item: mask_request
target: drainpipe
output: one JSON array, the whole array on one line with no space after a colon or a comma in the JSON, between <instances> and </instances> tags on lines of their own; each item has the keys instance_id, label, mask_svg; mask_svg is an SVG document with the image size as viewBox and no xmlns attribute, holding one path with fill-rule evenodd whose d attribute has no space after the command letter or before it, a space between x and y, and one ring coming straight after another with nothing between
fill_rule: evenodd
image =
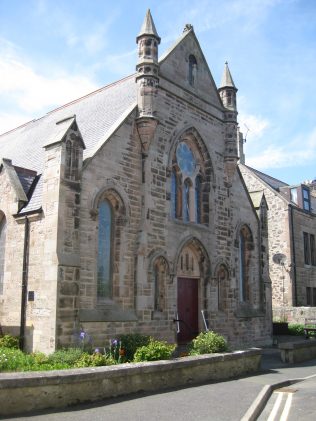
<instances>
[{"instance_id":1,"label":"drainpipe","mask_svg":"<svg viewBox=\"0 0 316 421\"><path fill-rule=\"evenodd\" d=\"M292 253L293 273L294 293L294 306L297 306L297 281L296 262L295 244L294 235L294 222L293 211L293 207L290 203L289 205L290 209L290 217L291 233Z\"/></svg>"},{"instance_id":2,"label":"drainpipe","mask_svg":"<svg viewBox=\"0 0 316 421\"><path fill-rule=\"evenodd\" d=\"M24 244L23 253L23 264L22 279L21 302L21 309L20 332L20 349L22 350L24 349L25 337L26 313L27 299L28 275L28 269L29 247L29 220L27 216L25 216Z\"/></svg>"}]
</instances>

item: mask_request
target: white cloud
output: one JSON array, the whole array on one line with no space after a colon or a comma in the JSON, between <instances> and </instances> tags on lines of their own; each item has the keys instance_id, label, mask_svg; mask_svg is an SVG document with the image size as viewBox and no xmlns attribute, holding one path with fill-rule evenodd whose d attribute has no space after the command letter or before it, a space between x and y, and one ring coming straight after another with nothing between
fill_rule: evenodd
<instances>
[{"instance_id":1,"label":"white cloud","mask_svg":"<svg viewBox=\"0 0 316 421\"><path fill-rule=\"evenodd\" d=\"M33 69L31 65L24 59L19 56L13 45L5 41L1 40L0 45L0 124L1 122L0 133L10 128L10 123L17 125L24 121L29 119L30 115L34 116L35 113L43 113L52 108L68 102L75 99L96 89L97 87L90 79L83 75L77 74L68 74L61 70L54 69L54 76L43 75ZM8 105L13 104L16 108L10 118L8 118Z\"/></svg>"},{"instance_id":2,"label":"white cloud","mask_svg":"<svg viewBox=\"0 0 316 421\"><path fill-rule=\"evenodd\" d=\"M181 2L181 6L173 0L169 2L170 6L165 8L177 9L181 8L182 13L176 15L179 22L192 23L198 33L208 31L211 29L222 28L226 25L237 24L240 31L248 31L254 29L264 21L270 10L283 0L233 0L219 3L217 0L200 0L197 7L196 3L191 1ZM173 21L168 39L174 37L174 31L179 25Z\"/></svg>"},{"instance_id":3,"label":"white cloud","mask_svg":"<svg viewBox=\"0 0 316 421\"><path fill-rule=\"evenodd\" d=\"M75 13L70 13L71 6L65 2L62 4L49 4L43 0L38 0L36 11L41 20L45 20L45 24L53 30L54 37L58 37L63 39L68 47L74 48L78 48L83 52L92 55L101 51L108 46L108 33L121 12L116 5L112 5L111 8L106 8L106 14L101 8L101 15L93 18L93 26L89 20L84 20L85 24L83 25L79 15Z\"/></svg>"},{"instance_id":4,"label":"white cloud","mask_svg":"<svg viewBox=\"0 0 316 421\"><path fill-rule=\"evenodd\" d=\"M13 114L4 112L0 112L0 134L2 134L31 120L33 118L32 117L26 114Z\"/></svg>"},{"instance_id":5,"label":"white cloud","mask_svg":"<svg viewBox=\"0 0 316 421\"><path fill-rule=\"evenodd\" d=\"M250 114L246 114L240 113L238 118L240 127L240 131L247 137L247 141L254 141L260 139L266 134L266 130L270 127L270 122L265 118L258 116Z\"/></svg>"},{"instance_id":6,"label":"white cloud","mask_svg":"<svg viewBox=\"0 0 316 421\"><path fill-rule=\"evenodd\" d=\"M105 61L101 65L105 67L112 72L120 76L128 74L135 71L136 56L137 50L136 48L132 50L121 54L110 54L106 56Z\"/></svg>"},{"instance_id":7,"label":"white cloud","mask_svg":"<svg viewBox=\"0 0 316 421\"><path fill-rule=\"evenodd\" d=\"M268 146L260 152L246 158L246 163L251 166L258 169L281 168L302 166L310 164L314 162L316 158L316 127L308 135L297 137L283 146L279 146L274 144Z\"/></svg>"}]
</instances>

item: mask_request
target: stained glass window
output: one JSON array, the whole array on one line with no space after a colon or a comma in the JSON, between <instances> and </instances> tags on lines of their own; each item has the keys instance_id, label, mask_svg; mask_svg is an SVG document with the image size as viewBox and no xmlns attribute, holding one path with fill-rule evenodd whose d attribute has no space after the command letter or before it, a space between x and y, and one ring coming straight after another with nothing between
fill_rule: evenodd
<instances>
[{"instance_id":1,"label":"stained glass window","mask_svg":"<svg viewBox=\"0 0 316 421\"><path fill-rule=\"evenodd\" d=\"M241 301L245 301L245 263L246 265L245 258L245 239L243 234L241 231L240 236L240 246L239 250L240 254L240 299Z\"/></svg>"},{"instance_id":2,"label":"stained glass window","mask_svg":"<svg viewBox=\"0 0 316 421\"><path fill-rule=\"evenodd\" d=\"M0 214L0 263L0 294L4 293L3 292L4 271L5 255L5 250L6 230L6 220L4 216L3 215L2 219Z\"/></svg>"},{"instance_id":3,"label":"stained glass window","mask_svg":"<svg viewBox=\"0 0 316 421\"><path fill-rule=\"evenodd\" d=\"M177 162L180 168L183 173L189 176L193 175L196 165L196 161L194 156L191 150L187 144L183 142L180 142L178 146L176 152Z\"/></svg>"},{"instance_id":4,"label":"stained glass window","mask_svg":"<svg viewBox=\"0 0 316 421\"><path fill-rule=\"evenodd\" d=\"M175 218L176 218L177 214L176 210L177 208L177 176L175 170L172 171L171 182L171 199L172 213L172 217Z\"/></svg>"},{"instance_id":5,"label":"stained glass window","mask_svg":"<svg viewBox=\"0 0 316 421\"><path fill-rule=\"evenodd\" d=\"M247 226L243 226L240 231L239 242L239 249L240 257L239 261L240 267L240 301L249 301L250 297L249 280L249 267L251 255L251 251L253 246L253 242L251 232Z\"/></svg>"},{"instance_id":6,"label":"stained glass window","mask_svg":"<svg viewBox=\"0 0 316 421\"><path fill-rule=\"evenodd\" d=\"M190 220L190 205L189 201L190 197L190 182L187 178L184 183L183 200L183 219L186 223L187 222Z\"/></svg>"},{"instance_id":7,"label":"stained glass window","mask_svg":"<svg viewBox=\"0 0 316 421\"><path fill-rule=\"evenodd\" d=\"M108 298L111 297L111 277L112 273L111 266L111 255L112 233L112 209L110 203L106 200L100 201L99 210L99 219L98 242L98 254L97 277L97 293L99 297L104 297Z\"/></svg>"},{"instance_id":8,"label":"stained glass window","mask_svg":"<svg viewBox=\"0 0 316 421\"><path fill-rule=\"evenodd\" d=\"M196 221L197 223L201 223L201 185L202 185L200 176L198 176L196 177L195 186L195 205L196 217Z\"/></svg>"}]
</instances>

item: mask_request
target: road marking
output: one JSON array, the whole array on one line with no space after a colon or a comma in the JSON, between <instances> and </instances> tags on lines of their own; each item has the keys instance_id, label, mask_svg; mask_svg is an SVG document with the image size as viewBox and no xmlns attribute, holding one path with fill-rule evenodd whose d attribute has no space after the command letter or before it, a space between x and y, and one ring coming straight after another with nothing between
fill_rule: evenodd
<instances>
[{"instance_id":1,"label":"road marking","mask_svg":"<svg viewBox=\"0 0 316 421\"><path fill-rule=\"evenodd\" d=\"M284 409L281 416L280 421L287 421L291 406L292 402L292 398L293 394L291 393L289 393L287 397L287 399L285 404Z\"/></svg>"},{"instance_id":2,"label":"road marking","mask_svg":"<svg viewBox=\"0 0 316 421\"><path fill-rule=\"evenodd\" d=\"M283 394L282 392L274 392L278 395L271 412L267 421L274 421L275 418L277 414L282 400Z\"/></svg>"}]
</instances>

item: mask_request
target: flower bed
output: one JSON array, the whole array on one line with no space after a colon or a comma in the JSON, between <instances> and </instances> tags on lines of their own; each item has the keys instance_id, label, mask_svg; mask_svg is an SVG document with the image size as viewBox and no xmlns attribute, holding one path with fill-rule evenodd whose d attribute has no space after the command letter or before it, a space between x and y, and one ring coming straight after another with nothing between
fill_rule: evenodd
<instances>
[{"instance_id":1,"label":"flower bed","mask_svg":"<svg viewBox=\"0 0 316 421\"><path fill-rule=\"evenodd\" d=\"M147 391L157 391L169 388L189 385L209 381L217 381L239 376L258 371L260 367L261 353L260 349L252 349L228 353L193 356L164 361L145 362L132 364L128 363L106 367L93 367L55 371L14 373L0 373L0 406L2 415L8 415L24 413L34 410L50 408L60 408L84 402L90 402L112 397L127 395L133 393Z\"/></svg>"}]
</instances>

